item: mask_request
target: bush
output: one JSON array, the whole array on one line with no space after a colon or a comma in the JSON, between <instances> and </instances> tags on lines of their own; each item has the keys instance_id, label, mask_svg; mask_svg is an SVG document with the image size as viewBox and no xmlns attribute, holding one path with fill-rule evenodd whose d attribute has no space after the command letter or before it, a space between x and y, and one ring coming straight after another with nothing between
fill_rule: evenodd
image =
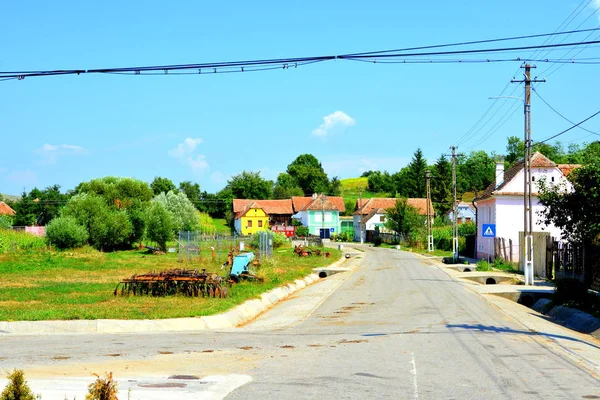
<instances>
[{"instance_id":1,"label":"bush","mask_svg":"<svg viewBox=\"0 0 600 400\"><path fill-rule=\"evenodd\" d=\"M112 210L101 216L96 216L93 220L90 232L90 238L93 246L100 250L109 251L125 248L131 246L130 240L133 232L133 227L125 211Z\"/></svg>"},{"instance_id":2,"label":"bush","mask_svg":"<svg viewBox=\"0 0 600 400\"><path fill-rule=\"evenodd\" d=\"M8 383L0 395L0 400L36 400L36 398L27 384L24 378L24 371L15 369L13 372L7 375Z\"/></svg>"},{"instance_id":3,"label":"bush","mask_svg":"<svg viewBox=\"0 0 600 400\"><path fill-rule=\"evenodd\" d=\"M13 217L6 215L0 215L0 229L2 228L6 229L11 227L13 224Z\"/></svg>"},{"instance_id":4,"label":"bush","mask_svg":"<svg viewBox=\"0 0 600 400\"><path fill-rule=\"evenodd\" d=\"M381 237L380 236L376 236L378 237L375 237L373 243L374 247L377 247L381 245L382 243L383 242Z\"/></svg>"},{"instance_id":5,"label":"bush","mask_svg":"<svg viewBox=\"0 0 600 400\"><path fill-rule=\"evenodd\" d=\"M354 237L353 233L351 232L343 232L332 236L331 239L336 242L349 242L353 241Z\"/></svg>"},{"instance_id":6,"label":"bush","mask_svg":"<svg viewBox=\"0 0 600 400\"><path fill-rule=\"evenodd\" d=\"M289 243L288 238L283 233L273 232L273 248L277 248L281 247L285 244ZM257 250L260 246L260 232L255 232L251 237L249 245ZM271 232L269 231L262 231L265 232Z\"/></svg>"},{"instance_id":7,"label":"bush","mask_svg":"<svg viewBox=\"0 0 600 400\"><path fill-rule=\"evenodd\" d=\"M76 219L72 217L56 217L46 226L46 236L49 243L50 243L59 249L66 249L80 247L86 243L88 238L88 234L85 228L77 223Z\"/></svg>"},{"instance_id":8,"label":"bush","mask_svg":"<svg viewBox=\"0 0 600 400\"><path fill-rule=\"evenodd\" d=\"M301 237L305 237L309 236L309 228L305 226L298 226L296 227L295 236Z\"/></svg>"},{"instance_id":9,"label":"bush","mask_svg":"<svg viewBox=\"0 0 600 400\"><path fill-rule=\"evenodd\" d=\"M111 372L107 372L109 373L105 373L105 377L103 378L96 374L97 379L92 383L88 387L88 392L86 395L85 400L118 400L117 393L117 382L114 381Z\"/></svg>"}]
</instances>

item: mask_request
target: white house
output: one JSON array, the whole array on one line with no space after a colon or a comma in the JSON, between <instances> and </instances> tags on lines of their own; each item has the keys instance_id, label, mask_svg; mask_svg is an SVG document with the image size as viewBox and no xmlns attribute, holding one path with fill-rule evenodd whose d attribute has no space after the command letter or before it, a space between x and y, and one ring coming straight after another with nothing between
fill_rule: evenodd
<instances>
[{"instance_id":1,"label":"white house","mask_svg":"<svg viewBox=\"0 0 600 400\"><path fill-rule=\"evenodd\" d=\"M482 224L496 224L496 237L505 238L508 246L508 240L512 239L512 248L513 260L517 261L519 257L519 234L524 228L524 170L524 162L521 160L505 172L503 163L496 163L496 182L490 184L483 194L474 200L477 213L477 258L493 257L494 253L493 239L482 236ZM568 164L557 165L537 151L531 158L532 184L531 190L532 196L533 232L550 232L551 236L560 237L561 231L552 225L547 226L543 223L543 219L539 214L544 208L539 201L539 183L542 179L549 185L565 183L567 190L573 190L571 183L566 179L566 175L577 166Z\"/></svg>"},{"instance_id":2,"label":"white house","mask_svg":"<svg viewBox=\"0 0 600 400\"><path fill-rule=\"evenodd\" d=\"M476 212L475 208L472 204L462 201L457 202L457 223L459 224L471 222L476 222ZM454 217L453 210L449 210L446 215L452 222Z\"/></svg>"},{"instance_id":3,"label":"white house","mask_svg":"<svg viewBox=\"0 0 600 400\"><path fill-rule=\"evenodd\" d=\"M386 210L395 207L397 198L371 198L367 199L361 199L357 200L357 208L353 215L353 223L355 235L354 240L361 241L361 238L366 241L372 241L373 233L377 227L384 232L383 228L386 221ZM407 203L417 209L421 215L427 215L427 199L421 198L408 198ZM434 210L431 202L429 202L430 210L430 214L433 222Z\"/></svg>"}]
</instances>

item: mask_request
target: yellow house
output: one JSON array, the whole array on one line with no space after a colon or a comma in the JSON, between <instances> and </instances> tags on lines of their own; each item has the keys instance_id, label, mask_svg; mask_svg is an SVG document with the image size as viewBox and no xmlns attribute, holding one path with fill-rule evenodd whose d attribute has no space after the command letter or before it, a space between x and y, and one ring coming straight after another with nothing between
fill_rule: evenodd
<instances>
[{"instance_id":1,"label":"yellow house","mask_svg":"<svg viewBox=\"0 0 600 400\"><path fill-rule=\"evenodd\" d=\"M256 203L252 203L236 214L234 224L235 229L238 234L245 235L251 235L258 231L269 229L269 217L263 209Z\"/></svg>"}]
</instances>

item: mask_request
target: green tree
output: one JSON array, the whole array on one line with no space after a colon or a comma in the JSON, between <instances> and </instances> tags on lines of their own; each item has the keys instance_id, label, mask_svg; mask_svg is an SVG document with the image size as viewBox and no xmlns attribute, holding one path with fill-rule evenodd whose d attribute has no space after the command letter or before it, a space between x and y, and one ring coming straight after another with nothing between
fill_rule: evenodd
<instances>
[{"instance_id":1,"label":"green tree","mask_svg":"<svg viewBox=\"0 0 600 400\"><path fill-rule=\"evenodd\" d=\"M422 198L426 197L426 180L425 173L428 168L427 163L420 148L415 151L415 152L411 161L407 166L393 176L394 185L396 190L396 193L403 197L414 198Z\"/></svg>"},{"instance_id":2,"label":"green tree","mask_svg":"<svg viewBox=\"0 0 600 400\"><path fill-rule=\"evenodd\" d=\"M193 183L190 181L184 181L179 183L179 191L184 193L193 205L200 211L200 206L202 195L199 183Z\"/></svg>"},{"instance_id":3,"label":"green tree","mask_svg":"<svg viewBox=\"0 0 600 400\"><path fill-rule=\"evenodd\" d=\"M506 155L504 157L507 169L511 167L518 160L523 158L524 154L524 141L516 136L511 136L507 138Z\"/></svg>"},{"instance_id":4,"label":"green tree","mask_svg":"<svg viewBox=\"0 0 600 400\"><path fill-rule=\"evenodd\" d=\"M329 183L329 187L328 194L331 196L340 196L341 194L341 183L338 177L336 176L331 179Z\"/></svg>"},{"instance_id":5,"label":"green tree","mask_svg":"<svg viewBox=\"0 0 600 400\"><path fill-rule=\"evenodd\" d=\"M170 191L176 191L176 187L174 183L170 179L156 176L150 185L150 187L155 195L162 193L166 193Z\"/></svg>"},{"instance_id":6,"label":"green tree","mask_svg":"<svg viewBox=\"0 0 600 400\"><path fill-rule=\"evenodd\" d=\"M41 190L34 188L28 193L23 192L21 199L17 202L10 204L16 213L14 221L15 226L41 225L42 226L47 225L51 220L59 215L61 209L68 199L67 195L60 192L60 185L53 185Z\"/></svg>"},{"instance_id":7,"label":"green tree","mask_svg":"<svg viewBox=\"0 0 600 400\"><path fill-rule=\"evenodd\" d=\"M175 228L175 222L171 213L169 212L164 204L160 202L153 202L146 212L146 226L148 239L158 244L162 251L166 251L167 242L173 239Z\"/></svg>"},{"instance_id":8,"label":"green tree","mask_svg":"<svg viewBox=\"0 0 600 400\"><path fill-rule=\"evenodd\" d=\"M467 156L459 156L457 164L457 187L458 193L462 193L471 191L477 194L486 189L490 183L495 182L495 162L494 157L489 155L484 151L473 151Z\"/></svg>"},{"instance_id":9,"label":"green tree","mask_svg":"<svg viewBox=\"0 0 600 400\"><path fill-rule=\"evenodd\" d=\"M551 223L562 230L565 239L580 241L600 241L600 158L596 158L588 164L571 172L569 179L572 183L574 191L569 192L564 184L553 185L543 181L540 182L540 202L546 207L542 213L547 225Z\"/></svg>"},{"instance_id":10,"label":"green tree","mask_svg":"<svg viewBox=\"0 0 600 400\"><path fill-rule=\"evenodd\" d=\"M326 173L325 173L321 164L316 157L310 154L302 154L295 159L287 168L287 173L294 178L296 183L302 190L305 196L315 193L327 193L329 190L329 181Z\"/></svg>"},{"instance_id":11,"label":"green tree","mask_svg":"<svg viewBox=\"0 0 600 400\"><path fill-rule=\"evenodd\" d=\"M301 188L297 184L295 180L292 176L287 173L280 173L274 186L273 193L273 198L278 199L286 199L290 198L294 196L303 196L304 194Z\"/></svg>"},{"instance_id":12,"label":"green tree","mask_svg":"<svg viewBox=\"0 0 600 400\"><path fill-rule=\"evenodd\" d=\"M74 194L88 193L102 197L108 205L113 205L120 209L124 209L136 199L142 202L149 202L154 195L152 190L147 183L131 178L109 177L94 179L88 182L82 182L74 189Z\"/></svg>"},{"instance_id":13,"label":"green tree","mask_svg":"<svg viewBox=\"0 0 600 400\"><path fill-rule=\"evenodd\" d=\"M376 193L389 193L394 191L394 188L392 176L386 171L382 173L383 172L377 171L371 171L368 177L368 185L369 191Z\"/></svg>"},{"instance_id":14,"label":"green tree","mask_svg":"<svg viewBox=\"0 0 600 400\"><path fill-rule=\"evenodd\" d=\"M395 206L387 210L386 211L386 218L385 227L403 236L403 237L406 242L415 243L425 227L425 218L419 214L419 211L413 206L409 205L406 198L401 198L396 201Z\"/></svg>"},{"instance_id":15,"label":"green tree","mask_svg":"<svg viewBox=\"0 0 600 400\"><path fill-rule=\"evenodd\" d=\"M154 198L153 202L162 204L172 214L174 234L180 231L195 231L199 230L199 217L196 209L183 192L175 193L172 191L165 193L161 193Z\"/></svg>"},{"instance_id":16,"label":"green tree","mask_svg":"<svg viewBox=\"0 0 600 400\"><path fill-rule=\"evenodd\" d=\"M443 153L436 161L431 170L431 182L430 180L432 201L434 204L434 209L442 216L446 214L452 207L453 196L452 191L452 177L451 164Z\"/></svg>"},{"instance_id":17,"label":"green tree","mask_svg":"<svg viewBox=\"0 0 600 400\"><path fill-rule=\"evenodd\" d=\"M273 182L268 180L263 179L260 175L260 172L251 172L243 171L241 174L235 175L228 181L227 186L231 191L234 198L247 199L270 199L272 195Z\"/></svg>"}]
</instances>

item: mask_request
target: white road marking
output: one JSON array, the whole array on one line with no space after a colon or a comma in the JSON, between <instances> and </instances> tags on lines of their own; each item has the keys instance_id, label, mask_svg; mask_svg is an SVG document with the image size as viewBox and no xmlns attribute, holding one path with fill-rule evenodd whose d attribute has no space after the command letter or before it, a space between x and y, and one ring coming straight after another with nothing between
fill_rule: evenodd
<instances>
[{"instance_id":1,"label":"white road marking","mask_svg":"<svg viewBox=\"0 0 600 400\"><path fill-rule=\"evenodd\" d=\"M417 372L416 363L415 359L414 352L411 352L411 361L413 377L413 399L417 400L419 397L418 391L417 376Z\"/></svg>"}]
</instances>

